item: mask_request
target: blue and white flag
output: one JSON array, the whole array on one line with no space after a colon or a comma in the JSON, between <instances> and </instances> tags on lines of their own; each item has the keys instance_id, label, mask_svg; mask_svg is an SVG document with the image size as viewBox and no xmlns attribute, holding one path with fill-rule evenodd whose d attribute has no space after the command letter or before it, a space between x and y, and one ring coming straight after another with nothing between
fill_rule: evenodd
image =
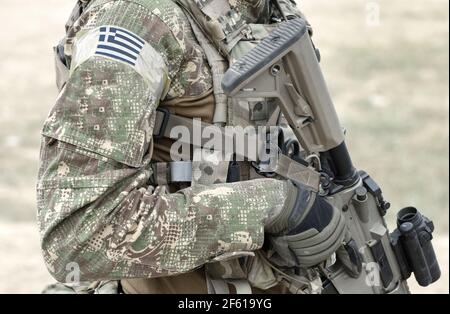
<instances>
[{"instance_id":1,"label":"blue and white flag","mask_svg":"<svg viewBox=\"0 0 450 314\"><path fill-rule=\"evenodd\" d=\"M142 50L145 45L144 41L134 34L124 29L111 26L100 27L100 32L99 39L95 54L118 60L129 64L135 66L139 56Z\"/></svg>"}]
</instances>

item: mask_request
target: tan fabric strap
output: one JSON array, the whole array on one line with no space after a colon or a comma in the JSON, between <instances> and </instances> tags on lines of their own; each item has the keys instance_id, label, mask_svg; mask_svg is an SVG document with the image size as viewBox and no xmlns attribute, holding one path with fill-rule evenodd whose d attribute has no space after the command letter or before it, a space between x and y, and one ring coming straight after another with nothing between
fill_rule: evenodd
<instances>
[{"instance_id":1,"label":"tan fabric strap","mask_svg":"<svg viewBox=\"0 0 450 314\"><path fill-rule=\"evenodd\" d=\"M209 65L210 65L213 77L213 85L215 104L215 108L213 120L214 124L224 125L227 121L227 117L228 107L227 109L228 98L225 94L221 86L221 82L224 74L228 67L228 62L218 51L213 44L205 35L191 16L187 14L188 19L195 35L206 56Z\"/></svg>"},{"instance_id":2,"label":"tan fabric strap","mask_svg":"<svg viewBox=\"0 0 450 314\"><path fill-rule=\"evenodd\" d=\"M172 162L158 162L152 163L152 167L154 175L153 180L155 185L166 185L174 183L183 183L192 182L192 170L193 166L191 161L176 161Z\"/></svg>"},{"instance_id":3,"label":"tan fabric strap","mask_svg":"<svg viewBox=\"0 0 450 314\"><path fill-rule=\"evenodd\" d=\"M235 286L236 294L252 294L252 289L250 284L247 280L243 279L212 279L209 275L205 271L208 294L230 294L230 290L229 285Z\"/></svg>"},{"instance_id":4,"label":"tan fabric strap","mask_svg":"<svg viewBox=\"0 0 450 314\"><path fill-rule=\"evenodd\" d=\"M154 132L155 136L169 138L180 142L184 144L192 145L196 148L201 148L210 140L200 136L201 139L193 139L194 133L194 124L197 123L200 128L201 133L204 128L213 126L210 124L198 121L171 114L166 110L158 107L156 118ZM279 175L296 183L301 184L313 192L318 192L320 181L320 174L313 169L302 164L280 153L277 157L276 164L272 166L271 171ZM222 143L229 141L235 141L234 136L231 132L226 132L224 128L214 126L214 130L218 131L218 135L223 136ZM176 127L183 127L189 130L190 137L187 139L182 137L178 139L178 134L170 132ZM252 160L257 160L256 156L249 156L248 148L243 151L235 151L235 156L243 157Z\"/></svg>"}]
</instances>

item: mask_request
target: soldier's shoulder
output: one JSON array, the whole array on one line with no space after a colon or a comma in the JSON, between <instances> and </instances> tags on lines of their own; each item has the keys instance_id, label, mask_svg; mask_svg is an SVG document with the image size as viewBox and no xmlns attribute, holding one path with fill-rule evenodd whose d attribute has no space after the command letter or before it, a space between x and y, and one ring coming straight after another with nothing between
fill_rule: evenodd
<instances>
[{"instance_id":1,"label":"soldier's shoulder","mask_svg":"<svg viewBox=\"0 0 450 314\"><path fill-rule=\"evenodd\" d=\"M88 3L86 8L92 8L98 6L108 5L112 5L120 3L134 3L148 9L154 11L152 10L158 9L162 12L168 11L169 14L170 11L181 10L179 6L175 2L174 0L86 0Z\"/></svg>"},{"instance_id":2,"label":"soldier's shoulder","mask_svg":"<svg viewBox=\"0 0 450 314\"><path fill-rule=\"evenodd\" d=\"M188 34L191 31L189 22L184 12L173 0L92 0L86 9L88 18L93 25L87 25L87 29L104 25L112 25L124 28L142 38L162 55L169 67L169 71L172 76L177 72L186 50Z\"/></svg>"},{"instance_id":3,"label":"soldier's shoulder","mask_svg":"<svg viewBox=\"0 0 450 314\"><path fill-rule=\"evenodd\" d=\"M111 7L110 14L113 15L119 15L124 19L131 18L135 21L141 19L147 15L150 14L159 18L174 34L178 38L181 40L183 33L187 31L186 27L190 24L187 17L181 8L172 0L93 0L88 4L88 9L92 9L100 7ZM134 12L126 12L117 9L120 7L124 8L125 7L129 8L134 5L135 8Z\"/></svg>"}]
</instances>

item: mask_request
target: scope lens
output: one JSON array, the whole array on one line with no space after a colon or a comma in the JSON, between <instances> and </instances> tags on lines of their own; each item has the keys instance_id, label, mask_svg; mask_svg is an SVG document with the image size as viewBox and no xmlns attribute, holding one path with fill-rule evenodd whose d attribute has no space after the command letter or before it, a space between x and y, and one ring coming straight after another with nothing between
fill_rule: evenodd
<instances>
[{"instance_id":1,"label":"scope lens","mask_svg":"<svg viewBox=\"0 0 450 314\"><path fill-rule=\"evenodd\" d=\"M408 222L415 223L418 217L418 212L416 208L414 207L406 207L399 211L397 217L399 225L404 224L402 223Z\"/></svg>"}]
</instances>

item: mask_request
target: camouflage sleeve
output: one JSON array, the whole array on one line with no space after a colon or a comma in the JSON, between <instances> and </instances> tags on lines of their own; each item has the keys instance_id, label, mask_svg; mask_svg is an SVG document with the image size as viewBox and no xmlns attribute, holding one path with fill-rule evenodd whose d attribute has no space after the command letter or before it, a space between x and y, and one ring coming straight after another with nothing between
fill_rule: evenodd
<instances>
[{"instance_id":1,"label":"camouflage sleeve","mask_svg":"<svg viewBox=\"0 0 450 314\"><path fill-rule=\"evenodd\" d=\"M83 18L77 33L73 38L73 50L69 52L71 57L70 76L44 124L37 189L38 197L38 217L44 259L49 270L58 281L67 281L71 271L79 269L79 280L85 281L139 277L143 278L171 275L190 271L225 253L255 250L263 245L264 223L270 214L281 209L289 187L286 182L268 179L188 188L175 193L168 193L164 187L149 187L152 131L155 109L171 78L178 69L183 51L183 39L161 19L161 12L146 6L124 1L110 1L91 8ZM120 43L131 45L137 53L130 49L123 52L118 42L115 50L99 46L107 32L122 35Z\"/></svg>"}]
</instances>

